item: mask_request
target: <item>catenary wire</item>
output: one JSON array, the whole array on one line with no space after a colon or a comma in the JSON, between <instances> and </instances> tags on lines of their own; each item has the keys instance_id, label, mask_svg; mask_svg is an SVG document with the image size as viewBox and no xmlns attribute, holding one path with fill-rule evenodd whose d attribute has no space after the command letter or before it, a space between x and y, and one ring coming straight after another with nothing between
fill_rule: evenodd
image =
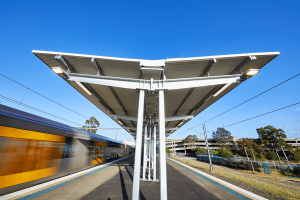
<instances>
[{"instance_id":1,"label":"catenary wire","mask_svg":"<svg viewBox=\"0 0 300 200\"><path fill-rule=\"evenodd\" d=\"M253 97L233 107L213 117L197 125L192 127L193 128L194 128L213 119L226 113L244 104L248 102L265 93L266 93L271 90L291 80L294 78L295 78L300 75L300 73L299 73L294 76L276 85ZM187 128L187 130L181 133L176 136L174 137L176 137L182 134L188 130Z\"/></svg>"},{"instance_id":2,"label":"catenary wire","mask_svg":"<svg viewBox=\"0 0 300 200\"><path fill-rule=\"evenodd\" d=\"M250 118L237 122L231 124L226 126L224 126L224 128L227 127L231 126L247 121L263 116L268 114L282 110L296 105L300 104L300 102L298 102L293 104L277 109L273 110L269 112L264 113ZM189 130L188 128L187 130L175 136L174 137L174 138L177 137L182 134ZM218 130L216 129L212 131L208 131L208 133Z\"/></svg>"},{"instance_id":3,"label":"catenary wire","mask_svg":"<svg viewBox=\"0 0 300 200\"><path fill-rule=\"evenodd\" d=\"M61 106L70 111L72 111L72 112L77 114L87 119L88 119L88 118L81 114L61 104L41 94L31 89L26 86L25 86L22 84L8 77L1 73L0 74L1 75L6 78L20 85L28 90L29 90L49 100Z\"/></svg>"},{"instance_id":4,"label":"catenary wire","mask_svg":"<svg viewBox=\"0 0 300 200\"><path fill-rule=\"evenodd\" d=\"M0 95L0 99L1 98L10 102L20 105L33 110L37 111L50 116L63 120L67 121L74 124L81 126L81 124L76 123L66 119L60 117L47 112L36 108L20 102L4 96L2 95Z\"/></svg>"},{"instance_id":5,"label":"catenary wire","mask_svg":"<svg viewBox=\"0 0 300 200\"><path fill-rule=\"evenodd\" d=\"M281 85L293 79L294 78L295 78L300 75L300 73L296 75L276 85L253 97L233 107L213 117L191 128L194 128L213 119L226 113L246 103L264 94Z\"/></svg>"}]
</instances>

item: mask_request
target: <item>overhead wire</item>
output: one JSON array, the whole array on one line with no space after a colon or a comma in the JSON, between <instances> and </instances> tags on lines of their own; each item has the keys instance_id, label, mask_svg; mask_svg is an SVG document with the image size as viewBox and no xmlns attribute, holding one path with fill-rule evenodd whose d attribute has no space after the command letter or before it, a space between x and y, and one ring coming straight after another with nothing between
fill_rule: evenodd
<instances>
[{"instance_id":1,"label":"overhead wire","mask_svg":"<svg viewBox=\"0 0 300 200\"><path fill-rule=\"evenodd\" d=\"M28 90L29 90L47 99L48 100L49 100L54 103L56 103L56 104L61 106L68 110L81 116L82 117L87 118L85 119L89 119L87 117L67 107L47 97L41 94L26 86L16 81L11 78L10 78L5 75L1 73L0 74L0 75L10 80L11 81L12 81L25 88Z\"/></svg>"},{"instance_id":2,"label":"overhead wire","mask_svg":"<svg viewBox=\"0 0 300 200\"><path fill-rule=\"evenodd\" d=\"M231 126L247 121L260 117L261 117L268 114L282 110L296 105L300 104L300 102L298 102L293 104L277 109L261 114L247 119L237 122L231 124L226 126L224 126L224 128L227 127ZM189 130L188 128L187 130L173 137L177 137L182 134ZM211 132L218 130L216 129L212 131L208 131L208 133Z\"/></svg>"},{"instance_id":3,"label":"overhead wire","mask_svg":"<svg viewBox=\"0 0 300 200\"><path fill-rule=\"evenodd\" d=\"M74 124L81 126L82 125L71 121L55 115L39 109L28 105L12 99L4 96L2 95L0 95L0 99L1 98L10 102L23 106L30 109L35 110L35 111L40 112L47 115L57 118L62 120L67 121Z\"/></svg>"},{"instance_id":4,"label":"overhead wire","mask_svg":"<svg viewBox=\"0 0 300 200\"><path fill-rule=\"evenodd\" d=\"M224 128L227 127L231 126L247 121L263 116L271 113L276 112L280 110L282 110L296 105L300 104L300 102L299 102L292 104L278 109L270 111L271 112L264 113L260 115L258 115L254 117L249 118L235 123L229 124L231 125L224 126Z\"/></svg>"},{"instance_id":5,"label":"overhead wire","mask_svg":"<svg viewBox=\"0 0 300 200\"><path fill-rule=\"evenodd\" d=\"M296 75L276 85L253 97L233 107L213 117L191 128L194 128L213 119L226 113L246 103L262 95L263 94L264 94L281 85L293 79L294 78L295 78L300 75L300 73Z\"/></svg>"},{"instance_id":6,"label":"overhead wire","mask_svg":"<svg viewBox=\"0 0 300 200\"><path fill-rule=\"evenodd\" d=\"M211 120L216 118L217 117L222 115L240 106L258 97L268 92L285 83L295 78L300 75L300 73L299 73L294 76L272 87L267 90L263 91L265 92L260 93L257 95L237 105L217 115L197 125L192 127L193 128L194 128ZM175 136L173 137L177 137L182 134L186 132L187 131L189 130L187 128L187 130ZM276 111L272 111L270 112L274 112ZM296 102L295 106L297 104ZM292 106L291 104L290 106ZM265 115L264 113L263 115ZM226 125L225 127L227 127Z\"/></svg>"}]
</instances>

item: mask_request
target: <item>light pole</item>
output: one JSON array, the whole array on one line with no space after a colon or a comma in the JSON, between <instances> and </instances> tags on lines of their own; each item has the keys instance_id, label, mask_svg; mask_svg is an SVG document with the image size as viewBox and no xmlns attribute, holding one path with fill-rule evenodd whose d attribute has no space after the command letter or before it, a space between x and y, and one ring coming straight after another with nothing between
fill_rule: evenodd
<instances>
[{"instance_id":1,"label":"light pole","mask_svg":"<svg viewBox=\"0 0 300 200\"><path fill-rule=\"evenodd\" d=\"M283 127L286 128L288 133L291 139L291 137L289 133L288 127L287 126Z\"/></svg>"}]
</instances>

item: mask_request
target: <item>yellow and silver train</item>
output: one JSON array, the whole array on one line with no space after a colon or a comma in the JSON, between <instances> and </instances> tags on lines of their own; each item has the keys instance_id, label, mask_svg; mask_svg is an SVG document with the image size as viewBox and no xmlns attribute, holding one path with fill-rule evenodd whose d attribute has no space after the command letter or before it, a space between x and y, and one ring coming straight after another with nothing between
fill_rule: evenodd
<instances>
[{"instance_id":1,"label":"yellow and silver train","mask_svg":"<svg viewBox=\"0 0 300 200\"><path fill-rule=\"evenodd\" d=\"M0 105L0 195L2 195L22 189L85 169L90 167L108 162L118 158L128 156L134 152L133 148L115 140L99 135L50 120L18 110L6 106Z\"/></svg>"}]
</instances>

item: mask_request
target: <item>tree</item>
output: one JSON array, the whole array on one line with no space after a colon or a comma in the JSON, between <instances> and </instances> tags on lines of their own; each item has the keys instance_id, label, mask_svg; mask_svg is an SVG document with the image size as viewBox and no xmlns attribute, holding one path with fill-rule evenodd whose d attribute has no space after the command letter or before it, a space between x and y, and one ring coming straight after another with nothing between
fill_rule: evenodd
<instances>
[{"instance_id":1,"label":"tree","mask_svg":"<svg viewBox=\"0 0 300 200\"><path fill-rule=\"evenodd\" d=\"M207 150L203 148L198 147L195 149L195 153L198 155L202 153L205 153L206 155L207 151Z\"/></svg>"},{"instance_id":2,"label":"tree","mask_svg":"<svg viewBox=\"0 0 300 200\"><path fill-rule=\"evenodd\" d=\"M300 148L298 147L297 146L293 152L293 159L295 162L299 162L300 160Z\"/></svg>"},{"instance_id":3,"label":"tree","mask_svg":"<svg viewBox=\"0 0 300 200\"><path fill-rule=\"evenodd\" d=\"M265 149L266 149L269 151L275 151L275 149L278 149L282 147L280 146L285 146L286 149L292 149L292 146L287 144L284 139L286 138L286 136L285 132L281 129L277 129L274 127L269 125L263 128L262 127L257 129L256 130L258 134L261 144L264 144Z\"/></svg>"},{"instance_id":4,"label":"tree","mask_svg":"<svg viewBox=\"0 0 300 200\"><path fill-rule=\"evenodd\" d=\"M246 157L245 148L243 147L247 147L246 149L248 156L252 159L253 159L253 155L254 153L255 158L261 159L265 158L265 157L267 154L264 150L262 146L260 145L259 145L251 139L240 139L236 141L238 142L237 143L238 149L237 151L239 155L242 155ZM252 152L253 149L253 153Z\"/></svg>"},{"instance_id":5,"label":"tree","mask_svg":"<svg viewBox=\"0 0 300 200\"><path fill-rule=\"evenodd\" d=\"M225 148L221 148L218 153L218 156L225 158L228 158L233 156L233 154L230 150Z\"/></svg>"},{"instance_id":6,"label":"tree","mask_svg":"<svg viewBox=\"0 0 300 200\"><path fill-rule=\"evenodd\" d=\"M223 128L219 128L221 127L217 128L217 131L212 133L213 140L214 138L218 144L223 148L228 148L229 146L230 141L232 141L232 137L230 132Z\"/></svg>"},{"instance_id":7,"label":"tree","mask_svg":"<svg viewBox=\"0 0 300 200\"><path fill-rule=\"evenodd\" d=\"M89 128L95 128L100 126L100 124L98 120L94 117L92 116L90 119L86 120L85 125L84 124L83 128L86 128L88 132L89 131L95 133L96 133L97 130L96 129L87 129Z\"/></svg>"},{"instance_id":8,"label":"tree","mask_svg":"<svg viewBox=\"0 0 300 200\"><path fill-rule=\"evenodd\" d=\"M218 154L218 151L213 149L210 149L210 154Z\"/></svg>"},{"instance_id":9,"label":"tree","mask_svg":"<svg viewBox=\"0 0 300 200\"><path fill-rule=\"evenodd\" d=\"M172 151L168 148L166 148L166 153L172 153Z\"/></svg>"},{"instance_id":10,"label":"tree","mask_svg":"<svg viewBox=\"0 0 300 200\"><path fill-rule=\"evenodd\" d=\"M183 141L182 139L182 143L184 143L188 144L189 148L193 150L195 149L195 144L194 144L197 139L198 139L196 135L188 135Z\"/></svg>"}]
</instances>

